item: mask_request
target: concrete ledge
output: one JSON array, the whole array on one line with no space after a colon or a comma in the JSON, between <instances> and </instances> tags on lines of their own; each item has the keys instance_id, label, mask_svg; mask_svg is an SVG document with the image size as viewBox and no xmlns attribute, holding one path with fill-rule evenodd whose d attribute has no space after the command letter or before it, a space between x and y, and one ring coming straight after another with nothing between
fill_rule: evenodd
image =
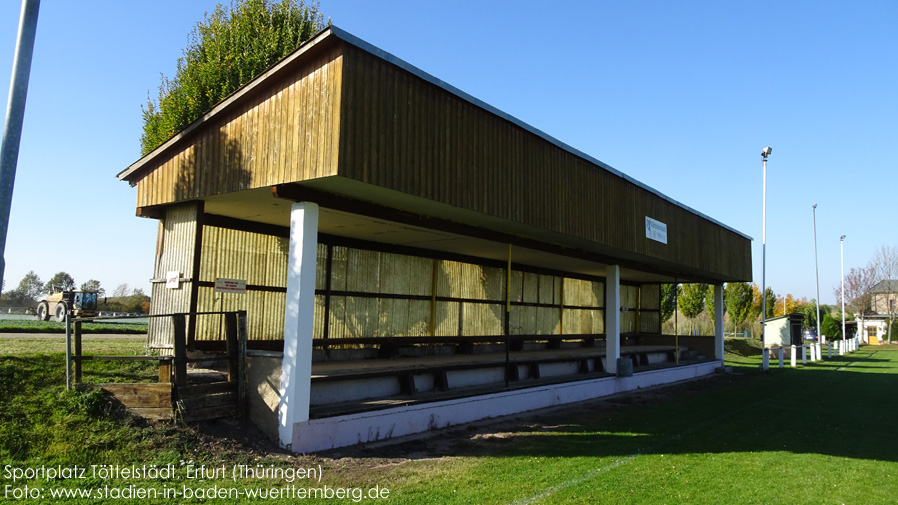
<instances>
[{"instance_id":1,"label":"concrete ledge","mask_svg":"<svg viewBox=\"0 0 898 505\"><path fill-rule=\"evenodd\" d=\"M593 399L617 393L710 375L723 364L719 361L711 361L698 364L640 372L631 377L610 377L543 386L471 397L312 420L294 424L292 443L289 448L294 452L307 453L397 437L500 416Z\"/></svg>"}]
</instances>

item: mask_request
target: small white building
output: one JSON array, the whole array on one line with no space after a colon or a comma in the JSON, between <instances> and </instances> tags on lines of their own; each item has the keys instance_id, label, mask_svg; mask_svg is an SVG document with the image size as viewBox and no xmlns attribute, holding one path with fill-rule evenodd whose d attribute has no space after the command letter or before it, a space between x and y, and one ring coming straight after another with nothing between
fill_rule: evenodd
<instances>
[{"instance_id":1,"label":"small white building","mask_svg":"<svg viewBox=\"0 0 898 505\"><path fill-rule=\"evenodd\" d=\"M796 345L802 345L802 325L805 315L794 313L766 320L764 331L764 344L765 348Z\"/></svg>"}]
</instances>

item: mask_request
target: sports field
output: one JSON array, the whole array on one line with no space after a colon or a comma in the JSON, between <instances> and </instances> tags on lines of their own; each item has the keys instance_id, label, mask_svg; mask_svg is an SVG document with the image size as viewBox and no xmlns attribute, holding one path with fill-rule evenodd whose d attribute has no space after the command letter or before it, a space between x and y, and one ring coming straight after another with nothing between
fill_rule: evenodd
<instances>
[{"instance_id":1,"label":"sports field","mask_svg":"<svg viewBox=\"0 0 898 505\"><path fill-rule=\"evenodd\" d=\"M241 446L229 440L237 435L219 424L200 427L142 425L101 407L94 395L60 391L59 354L30 354L25 346L14 356L1 356L0 460L11 467L27 469L45 465L173 465L175 479L115 477L91 481L26 479L13 485L43 486L43 491L137 488L160 491L272 492L283 498L263 499L258 495L221 498L186 496L144 499L141 503L289 503L506 504L651 504L664 503L861 504L898 503L898 447L892 432L898 413L898 346L865 347L848 355L793 368L758 371L758 351L735 339L726 343L734 373L661 388L655 388L521 417L477 424L396 442L369 445L319 455L293 456L253 442L244 432ZM318 468L321 479L288 482L282 478L226 478L213 474L190 479L190 465L212 468L251 465L280 469ZM122 503L120 498L97 499L93 498L55 498L44 502L71 503ZM299 500L284 493L329 488L331 496ZM343 499L332 493L346 489Z\"/></svg>"},{"instance_id":2,"label":"sports field","mask_svg":"<svg viewBox=\"0 0 898 505\"><path fill-rule=\"evenodd\" d=\"M454 458L418 462L383 477L392 483L396 503L586 503L699 503L718 504L741 503L857 503L898 503L898 442L894 441L893 429L898 413L898 350L871 346L841 357L795 368L775 369L763 374L755 371L754 357L735 362L737 374L639 394L608 401L534 418L524 430L476 434Z\"/></svg>"}]
</instances>

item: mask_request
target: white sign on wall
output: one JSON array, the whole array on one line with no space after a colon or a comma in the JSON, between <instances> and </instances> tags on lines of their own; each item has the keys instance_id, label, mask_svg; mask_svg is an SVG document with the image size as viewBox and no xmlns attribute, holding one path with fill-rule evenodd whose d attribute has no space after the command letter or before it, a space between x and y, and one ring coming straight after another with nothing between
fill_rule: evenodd
<instances>
[{"instance_id":1,"label":"white sign on wall","mask_svg":"<svg viewBox=\"0 0 898 505\"><path fill-rule=\"evenodd\" d=\"M180 271L170 271L166 273L166 288L171 289L179 289L180 285Z\"/></svg>"},{"instance_id":2,"label":"white sign on wall","mask_svg":"<svg viewBox=\"0 0 898 505\"><path fill-rule=\"evenodd\" d=\"M646 216L645 221L646 238L666 244L667 244L667 226L666 224Z\"/></svg>"},{"instance_id":3,"label":"white sign on wall","mask_svg":"<svg viewBox=\"0 0 898 505\"><path fill-rule=\"evenodd\" d=\"M214 291L220 293L233 293L244 294L246 290L246 281L241 279L216 278L215 282Z\"/></svg>"}]
</instances>

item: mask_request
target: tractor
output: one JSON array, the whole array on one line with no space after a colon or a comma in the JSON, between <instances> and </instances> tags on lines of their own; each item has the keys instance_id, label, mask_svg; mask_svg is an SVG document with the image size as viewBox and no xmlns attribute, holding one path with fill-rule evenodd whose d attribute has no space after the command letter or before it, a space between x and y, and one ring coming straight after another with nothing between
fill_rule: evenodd
<instances>
[{"instance_id":1,"label":"tractor","mask_svg":"<svg viewBox=\"0 0 898 505\"><path fill-rule=\"evenodd\" d=\"M62 291L56 291L41 300L36 308L36 312L38 320L47 321L51 316L57 321L64 321L66 313L72 311L73 316L88 317L92 317L97 315L97 309L98 295L97 291L91 290L66 290Z\"/></svg>"}]
</instances>

